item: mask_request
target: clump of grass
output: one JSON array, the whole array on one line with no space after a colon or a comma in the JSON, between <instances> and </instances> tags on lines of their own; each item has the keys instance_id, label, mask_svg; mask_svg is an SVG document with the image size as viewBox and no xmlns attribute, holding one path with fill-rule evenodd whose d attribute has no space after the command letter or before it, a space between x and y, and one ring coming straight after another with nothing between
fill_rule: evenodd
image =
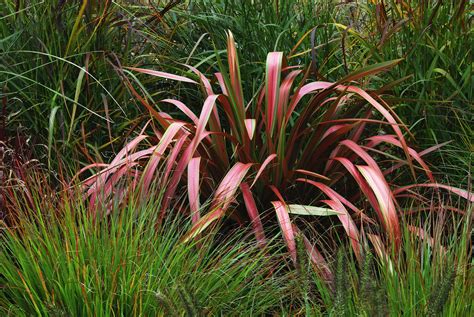
<instances>
[{"instance_id":1,"label":"clump of grass","mask_svg":"<svg viewBox=\"0 0 474 317\"><path fill-rule=\"evenodd\" d=\"M472 63L474 52L472 42L473 23L472 14L467 1L458 1L442 2L434 0L425 1L405 1L401 6L395 1L375 1L365 4L352 2L348 5L356 9L361 28L350 27L349 23L337 17L340 29L347 34L345 38L348 63L349 67L361 63L403 58L403 62L398 65L396 72L380 78L383 82L398 81L398 85L394 85L386 92L394 94L395 98L387 98L387 101L397 105L397 112L404 121L413 125L411 129L418 141L428 145L438 144L448 141L454 141L451 146L435 154L437 165L448 180L454 184L468 184L467 174L471 172L473 147L471 141L474 137L472 101L474 97ZM344 53L339 51L337 56Z\"/></svg>"},{"instance_id":2,"label":"clump of grass","mask_svg":"<svg viewBox=\"0 0 474 317\"><path fill-rule=\"evenodd\" d=\"M5 315L87 315L106 316L115 315L138 316L175 315L180 316L219 315L229 312L241 312L247 315L262 314L276 308L284 296L281 280L271 274L277 258L266 251L246 242L243 236L237 232L216 243L213 234L185 243L180 240L189 223L177 217L165 223L161 229L155 229L159 201L152 199L144 203L130 197L126 206L112 208L106 217L91 217L79 196L62 197L49 203L50 207L40 201L54 198L36 196L33 192L34 208L19 209L16 223L8 227L2 222L0 262L2 291L0 295L0 311Z\"/></svg>"},{"instance_id":3,"label":"clump of grass","mask_svg":"<svg viewBox=\"0 0 474 317\"><path fill-rule=\"evenodd\" d=\"M312 286L311 303L317 303L320 308L320 315L339 316L397 316L401 315L432 316L470 316L473 312L471 302L473 292L471 287L474 276L471 241L472 210L470 206L464 215L452 215L452 221L441 226L432 218L414 220L425 224L424 235L404 225L402 246L398 252L374 249L369 244L364 250L364 255L361 262L350 255L351 250L342 251L345 244L338 250L334 263L334 281L328 284L319 274L312 273L310 284ZM304 310L311 315L312 306ZM302 284L302 280L298 278L298 283Z\"/></svg>"},{"instance_id":4,"label":"clump of grass","mask_svg":"<svg viewBox=\"0 0 474 317\"><path fill-rule=\"evenodd\" d=\"M226 45L226 30L232 30L238 40L238 45L241 50L242 76L247 79L243 82L244 94L247 99L251 98L260 85L261 75L265 67L260 61L264 60L270 51L282 51L289 54L300 39L304 38L305 34L317 25L331 19L330 14L332 5L327 2L315 0L306 1L290 0L269 2L264 0L245 1L231 0L218 1L208 0L198 0L179 11L194 28L180 28L175 36L179 44L175 47L182 52L174 52L174 56L179 56L183 51L187 53L181 60L192 65L203 64L212 71L217 69L216 59L208 59L212 55L221 55L223 51L215 51ZM317 44L319 57L319 43L327 52L333 28L329 28L318 32ZM311 60L310 53L293 57L300 64L308 64ZM303 51L310 47L310 41L302 41L298 47Z\"/></svg>"},{"instance_id":5,"label":"clump of grass","mask_svg":"<svg viewBox=\"0 0 474 317\"><path fill-rule=\"evenodd\" d=\"M100 153L113 151L114 144L124 142L119 136L127 132L141 118L141 113L133 102L116 69L117 64L143 62L161 59L158 55L149 53L158 50L165 53L169 36L165 24L149 18L156 14L151 6L138 7L112 1L60 1L54 0L32 1L4 0L0 9L0 88L0 97L8 97L7 111L9 127L25 127L35 144L46 144L50 167L59 167L55 158L54 147L69 163L76 159L90 159Z\"/></svg>"}]
</instances>

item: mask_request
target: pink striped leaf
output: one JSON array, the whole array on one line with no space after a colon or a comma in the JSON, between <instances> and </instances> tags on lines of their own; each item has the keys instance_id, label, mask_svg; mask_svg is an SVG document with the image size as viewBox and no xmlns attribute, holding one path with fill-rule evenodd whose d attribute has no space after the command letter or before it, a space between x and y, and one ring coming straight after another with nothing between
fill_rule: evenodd
<instances>
[{"instance_id":1,"label":"pink striped leaf","mask_svg":"<svg viewBox=\"0 0 474 317\"><path fill-rule=\"evenodd\" d=\"M358 156L363 160L367 163L366 164L375 170L381 173L382 173L380 169L380 168L376 162L363 148L351 140L347 139L340 142L340 145L344 145L345 146L351 150Z\"/></svg>"},{"instance_id":2,"label":"pink striped leaf","mask_svg":"<svg viewBox=\"0 0 474 317\"><path fill-rule=\"evenodd\" d=\"M360 173L356 167L349 159L341 157L337 157L333 160L340 162L348 171L356 181L359 187L366 197L381 219L383 218L381 210L379 205L373 192L370 188L365 180Z\"/></svg>"},{"instance_id":3,"label":"pink striped leaf","mask_svg":"<svg viewBox=\"0 0 474 317\"><path fill-rule=\"evenodd\" d=\"M268 156L262 164L259 169L250 187L252 188L255 184L263 172L270 162L276 158L276 154L272 154Z\"/></svg>"},{"instance_id":4,"label":"pink striped leaf","mask_svg":"<svg viewBox=\"0 0 474 317\"><path fill-rule=\"evenodd\" d=\"M171 152L167 158L167 161L164 172L161 179L160 178L161 185L163 188L168 185L168 181L171 175L173 168L176 164L178 156L182 151L182 149L184 145L188 140L189 134L188 132L184 132L178 139L172 149Z\"/></svg>"},{"instance_id":5,"label":"pink striped leaf","mask_svg":"<svg viewBox=\"0 0 474 317\"><path fill-rule=\"evenodd\" d=\"M200 182L199 173L201 157L192 158L188 165L188 197L190 206L191 214L191 219L193 224L197 223L200 217L199 212L200 207L199 196L199 184Z\"/></svg>"},{"instance_id":6,"label":"pink striped leaf","mask_svg":"<svg viewBox=\"0 0 474 317\"><path fill-rule=\"evenodd\" d=\"M195 224L193 226L188 233L184 236L183 241L188 241L196 237L217 220L222 218L224 216L227 209L235 197L235 194L245 176L250 168L252 164L236 163L229 171L221 182L217 190L212 203L210 212L205 215Z\"/></svg>"},{"instance_id":7,"label":"pink striped leaf","mask_svg":"<svg viewBox=\"0 0 474 317\"><path fill-rule=\"evenodd\" d=\"M368 166L356 166L365 179L373 191L377 199L378 203L383 219L382 219L384 226L396 248L398 250L401 240L401 233L394 197L392 191L381 173Z\"/></svg>"},{"instance_id":8,"label":"pink striped leaf","mask_svg":"<svg viewBox=\"0 0 474 317\"><path fill-rule=\"evenodd\" d=\"M283 52L272 52L267 55L266 70L265 93L266 101L267 127L270 136L273 136L276 124L278 108L281 71L283 60Z\"/></svg>"},{"instance_id":9,"label":"pink striped leaf","mask_svg":"<svg viewBox=\"0 0 474 317\"><path fill-rule=\"evenodd\" d=\"M179 122L173 122L166 130L155 149L150 160L147 165L144 171L143 186L144 190L148 191L150 185L154 175L155 171L158 166L159 162L165 151L178 133L183 129L185 123Z\"/></svg>"},{"instance_id":10,"label":"pink striped leaf","mask_svg":"<svg viewBox=\"0 0 474 317\"><path fill-rule=\"evenodd\" d=\"M295 236L291 222L288 214L287 205L280 201L271 201L275 209L279 223L281 229L283 234L284 239L291 256L291 257L295 264L297 260Z\"/></svg>"},{"instance_id":11,"label":"pink striped leaf","mask_svg":"<svg viewBox=\"0 0 474 317\"><path fill-rule=\"evenodd\" d=\"M233 93L233 98L235 98L235 101L240 109L244 109L244 105L242 88L240 74L240 69L235 41L232 33L228 30L227 43L227 50L229 69L229 73L230 81Z\"/></svg>"},{"instance_id":12,"label":"pink striped leaf","mask_svg":"<svg viewBox=\"0 0 474 317\"><path fill-rule=\"evenodd\" d=\"M200 79L202 83L203 84L207 94L209 96L214 94L210 81L198 70L194 67L189 65L184 65L187 67L195 73Z\"/></svg>"},{"instance_id":13,"label":"pink striped leaf","mask_svg":"<svg viewBox=\"0 0 474 317\"><path fill-rule=\"evenodd\" d=\"M198 124L198 118L185 104L180 101L172 99L165 99L160 101L163 102L169 103L174 105L179 109L196 125Z\"/></svg>"},{"instance_id":14,"label":"pink striped leaf","mask_svg":"<svg viewBox=\"0 0 474 317\"><path fill-rule=\"evenodd\" d=\"M278 103L277 112L277 129L282 129L286 128L282 125L286 122L285 121L284 117L286 114L287 109L292 86L295 79L301 72L301 70L296 70L289 73L285 78L281 84L279 91Z\"/></svg>"},{"instance_id":15,"label":"pink striped leaf","mask_svg":"<svg viewBox=\"0 0 474 317\"><path fill-rule=\"evenodd\" d=\"M124 68L153 76L162 78L167 79L184 82L197 84L197 82L189 78L165 72L152 70L148 69L131 67L124 67Z\"/></svg>"},{"instance_id":16,"label":"pink striped leaf","mask_svg":"<svg viewBox=\"0 0 474 317\"><path fill-rule=\"evenodd\" d=\"M424 187L438 189L444 189L457 195L471 202L474 202L474 192L469 192L469 191L454 187L446 185L435 183L430 183L426 184L415 184L409 185L395 189L393 192L394 195L397 196L401 193L413 188L420 187Z\"/></svg>"},{"instance_id":17,"label":"pink striped leaf","mask_svg":"<svg viewBox=\"0 0 474 317\"><path fill-rule=\"evenodd\" d=\"M250 168L252 165L251 163L245 164L238 162L232 167L223 179L217 189L211 206L211 210L218 206L222 206L222 209L226 210L229 205L235 197L235 193Z\"/></svg>"},{"instance_id":18,"label":"pink striped leaf","mask_svg":"<svg viewBox=\"0 0 474 317\"><path fill-rule=\"evenodd\" d=\"M266 240L263 227L257 207L249 186L248 184L244 182L240 186L244 200L245 206L251 222L255 236L257 240L260 245L266 245Z\"/></svg>"},{"instance_id":19,"label":"pink striped leaf","mask_svg":"<svg viewBox=\"0 0 474 317\"><path fill-rule=\"evenodd\" d=\"M254 119L245 119L245 124L250 141L251 140L253 139L255 133L256 125L256 120Z\"/></svg>"}]
</instances>

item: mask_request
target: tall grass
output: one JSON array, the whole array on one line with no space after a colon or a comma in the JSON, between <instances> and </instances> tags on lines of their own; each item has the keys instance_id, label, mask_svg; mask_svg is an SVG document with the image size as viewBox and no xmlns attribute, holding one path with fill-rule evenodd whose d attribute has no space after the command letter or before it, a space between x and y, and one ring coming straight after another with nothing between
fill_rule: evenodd
<instances>
[{"instance_id":1,"label":"tall grass","mask_svg":"<svg viewBox=\"0 0 474 317\"><path fill-rule=\"evenodd\" d=\"M329 19L331 3L316 1L266 1L262 0L246 1L227 0L221 1L198 0L192 2L183 10L178 10L179 14L185 16L190 27L179 29L176 35L177 41L189 49L194 48L193 54L188 55L186 63L197 67L203 64L211 71L219 70L215 58L208 58L214 55L225 55L225 51L220 51L226 44L227 39L226 30L230 30L234 33L237 40L237 45L241 54L242 72L248 79L244 84L244 90L248 99L252 96L252 88L257 91L262 72L265 66L263 61L269 51L282 51L288 54L305 34L321 22ZM316 45L325 47L331 39L327 31L323 29L321 36ZM307 64L310 60L307 55L301 55L299 58L295 57L298 64ZM306 49L310 47L309 42L304 42L299 48Z\"/></svg>"},{"instance_id":2,"label":"tall grass","mask_svg":"<svg viewBox=\"0 0 474 317\"><path fill-rule=\"evenodd\" d=\"M428 144L434 144L450 140L456 141L436 157L443 171L453 178L449 181L466 184L469 179L465 176L472 172L472 159L474 132L472 128L474 121L473 103L474 93L474 77L472 61L474 56L473 24L468 1L441 2L437 1L403 1L401 5L391 1L358 6L362 27L354 32L354 45L361 45L366 49L355 59L374 60L378 61L403 57L404 61L393 74L397 78L407 78L393 89L400 115L413 124L412 130L419 141Z\"/></svg>"},{"instance_id":3,"label":"tall grass","mask_svg":"<svg viewBox=\"0 0 474 317\"><path fill-rule=\"evenodd\" d=\"M79 192L69 190L56 193L44 183L29 190L31 201L18 190L12 197L17 213L9 219L9 224L1 222L0 251L0 312L6 316L111 315L155 315L174 316L239 315L258 316L263 314L319 316L400 316L470 316L473 312L470 302L473 292L471 286L474 276L472 253L472 206L454 213L441 207L426 216L419 212L403 217L401 248L396 253L381 244L375 233L366 228L362 261L358 261L345 238L334 235L334 241L324 249L334 278L327 280L307 251L306 238L300 234L296 237L297 265L287 261L277 240L269 239L265 248L258 246L241 230L213 230L195 239L183 242L186 232L193 225L179 213L174 217L168 217L160 228L156 227L163 193L155 192L146 201L139 192L129 193L127 202L99 211L94 218ZM308 234L314 228L307 228L306 232L311 238L327 239L317 234ZM416 212L418 200L409 209Z\"/></svg>"},{"instance_id":4,"label":"tall grass","mask_svg":"<svg viewBox=\"0 0 474 317\"><path fill-rule=\"evenodd\" d=\"M280 302L284 300L285 281L274 274L279 270L276 262L278 251L274 249L272 254L246 242L242 233L235 233L232 238L214 234L186 243L180 240L189 223L178 216L168 222L159 230L155 229L160 200L151 200L143 204L131 198L126 206L112 208L108 217L92 218L81 199L60 194L45 198L33 194L34 208L26 207L18 211L16 221L8 227L2 222L0 262L1 276L0 312L5 316L28 316L32 315L55 316L63 315L72 316L90 315L101 316L119 315L128 316L198 316L243 313L247 315L260 315L278 308Z\"/></svg>"},{"instance_id":5,"label":"tall grass","mask_svg":"<svg viewBox=\"0 0 474 317\"><path fill-rule=\"evenodd\" d=\"M141 109L132 100L116 69L122 63L129 64L138 61L158 60L172 44L168 39L172 29L155 17L156 11L151 6L130 10L123 4L110 1L27 1L7 0L2 3L0 23L0 96L8 101L3 108L10 131L23 127L36 144L46 144L49 166L56 164L56 151L63 154L61 158L89 160L113 152L115 144L121 145L123 136L142 116Z\"/></svg>"},{"instance_id":6,"label":"tall grass","mask_svg":"<svg viewBox=\"0 0 474 317\"><path fill-rule=\"evenodd\" d=\"M472 283L474 279L474 271L472 253L472 207L467 209L465 215L448 215L448 210L444 211L447 221L442 225L433 218L416 217L423 228L424 232L410 230L410 226L404 226L401 252L394 254L388 254L382 259L376 255L377 249L365 249L363 262L358 262L343 244L333 262L334 280L333 284L328 284L318 275L311 271L306 303L300 298L301 305L306 308L306 314L313 315L345 316L471 316L474 312L471 300L473 294ZM303 281L299 271L295 271L294 280L301 285Z\"/></svg>"}]
</instances>

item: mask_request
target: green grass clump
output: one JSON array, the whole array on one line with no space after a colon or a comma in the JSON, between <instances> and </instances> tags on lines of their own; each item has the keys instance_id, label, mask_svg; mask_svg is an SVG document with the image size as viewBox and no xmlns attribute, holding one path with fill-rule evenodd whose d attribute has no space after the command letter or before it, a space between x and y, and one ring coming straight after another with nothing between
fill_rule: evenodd
<instances>
[{"instance_id":1,"label":"green grass clump","mask_svg":"<svg viewBox=\"0 0 474 317\"><path fill-rule=\"evenodd\" d=\"M81 197L75 198L66 192L55 194L44 184L37 184L37 191L30 185L28 201L22 202L19 194L10 198L17 201L16 212L8 217L8 226L3 221L0 245L0 286L0 312L7 316L41 315L46 316L92 315L103 316L118 315L167 316L240 315L256 316L271 313L284 315L327 316L469 316L473 314L471 302L474 275L471 244L472 210L467 208L464 215L445 215L441 226L439 220L416 218L410 221L413 226L404 225L400 250L395 253L378 244L371 233L361 262L353 256L349 242L337 242L339 250L336 255L329 245L324 250L325 257L331 262L332 280L322 276L310 258L303 235L296 236L297 262L287 262L280 255L282 242L270 239L268 247L261 248L242 231L209 231L197 239L183 243L183 235L191 226L180 214L168 217L161 227L157 228L162 194L153 194L144 201L142 196L130 194L118 205L119 195L112 206L100 207L92 213Z\"/></svg>"},{"instance_id":2,"label":"green grass clump","mask_svg":"<svg viewBox=\"0 0 474 317\"><path fill-rule=\"evenodd\" d=\"M455 183L467 183L466 175L472 172L473 157L474 121L473 101L474 95L474 75L472 61L474 57L474 44L472 11L469 7L468 1L457 1L445 2L431 0L427 1L406 1L408 6L399 6L392 0L379 5L379 10L373 5L361 6L360 10L369 22L362 32L364 40L359 42L367 49L358 59L366 59L385 60L395 58L406 59L393 74L397 78L407 78L393 89L398 107L398 113L407 123L414 124L412 129L418 141L428 145L454 140L451 146L439 152L436 158L449 180ZM385 18L377 13L384 12Z\"/></svg>"},{"instance_id":3,"label":"green grass clump","mask_svg":"<svg viewBox=\"0 0 474 317\"><path fill-rule=\"evenodd\" d=\"M187 222L177 220L168 222L160 229L155 228L159 203L152 199L146 204L129 202L126 207L112 209L108 217L98 218L86 213L86 209L80 201L68 199L57 208L19 211L19 219L13 227L2 225L0 261L2 291L0 295L0 311L3 316L28 316L32 315L53 316L115 316L197 316L239 314L260 315L278 306L285 288L270 272L276 258L265 251L245 242L240 233L231 238L212 234L193 242L185 243L180 242L181 235L188 226Z\"/></svg>"},{"instance_id":4,"label":"green grass clump","mask_svg":"<svg viewBox=\"0 0 474 317\"><path fill-rule=\"evenodd\" d=\"M400 252L396 253L367 248L364 252L363 261L359 262L347 251L338 250L333 267L334 279L333 283L325 283L318 275L313 273L311 283L314 290L310 295L310 303L321 308L323 315L337 316L471 316L474 312L472 304L474 274L471 244L472 222L472 210L450 224L446 223L437 229L425 226L424 234L443 228L443 234L421 238L419 233L404 227L403 242Z\"/></svg>"},{"instance_id":5,"label":"green grass clump","mask_svg":"<svg viewBox=\"0 0 474 317\"><path fill-rule=\"evenodd\" d=\"M124 140L121 136L126 133L141 120L142 108L131 99L131 95L123 83L122 74L117 70L119 66L160 60L171 44L168 40L170 30L152 18L154 13L150 7L132 7L112 1L59 1L55 0L31 1L4 0L0 9L0 97L6 101L1 112L7 116L7 126L9 130L26 129L26 134L32 137L34 144L46 144L49 149L38 153L47 154L50 167L57 167L56 149L71 161L75 159L86 159L113 152L115 143L121 145Z\"/></svg>"},{"instance_id":6,"label":"green grass clump","mask_svg":"<svg viewBox=\"0 0 474 317\"><path fill-rule=\"evenodd\" d=\"M219 70L216 56L225 57L226 51L221 49L226 46L228 30L232 31L237 41L241 63L242 78L249 78L242 84L246 99L250 99L259 88L265 66L265 59L268 53L274 51L281 51L288 55L302 37L309 38L306 33L323 21L330 20L329 15L331 4L316 0L304 1L291 0L275 1L256 0L252 1L226 0L221 1L205 0L191 1L188 6L178 9L177 13L186 21L186 26L178 29L174 37L177 42L175 56L183 55L180 60L185 63L204 69L207 75ZM311 60L310 53L293 57L292 64L308 65ZM328 30L323 30L318 39L317 46L322 43L325 49L331 35ZM299 47L302 50L310 48L309 41L303 41Z\"/></svg>"}]
</instances>

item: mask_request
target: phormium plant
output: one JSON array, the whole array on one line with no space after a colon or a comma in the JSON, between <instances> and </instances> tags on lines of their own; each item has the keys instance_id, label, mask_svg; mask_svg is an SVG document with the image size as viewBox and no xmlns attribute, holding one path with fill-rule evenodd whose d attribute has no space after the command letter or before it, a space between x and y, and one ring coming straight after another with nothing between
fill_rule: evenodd
<instances>
[{"instance_id":1,"label":"phormium plant","mask_svg":"<svg viewBox=\"0 0 474 317\"><path fill-rule=\"evenodd\" d=\"M456 188L438 184L422 156L439 148L435 146L419 153L409 146L406 137L410 132L385 101L377 93L365 91L351 84L358 79L386 70L401 60L396 60L374 65L351 74L336 82L308 81L308 72L287 64L282 52L273 52L268 55L264 82L251 100L244 100L236 46L232 35L229 31L227 53L228 69L219 61L221 72L214 74L220 91L216 92L210 80L192 66L188 66L195 79L148 69L129 67L128 70L197 85L207 97L198 116L179 100L163 99L162 104L170 104L181 110L187 119L173 118L167 113L160 111L128 83L129 89L149 111L154 119L153 127L154 135L150 136L143 131L120 151L110 164L91 164L80 172L98 167L104 168L84 182L92 211L100 204L123 199L123 190L115 185L126 175L133 175L132 186L139 186L144 195L154 186L166 186L159 219L163 220L171 203L181 188L186 187L193 226L185 240L194 238L219 219L228 216L240 224L251 222L258 242L265 243L265 220L261 216L263 210L274 209L292 259L297 261L295 235L304 233L290 219L291 214L311 216L333 216L338 218L351 242L354 253L360 260L361 238L368 225L379 234L368 235L378 249L386 247L396 251L400 247L401 235L399 216L404 198L422 198L414 189L420 187L443 188L474 202L470 193ZM320 252L304 237L305 244L313 263L330 279L331 274ZM407 184L400 184L395 172L402 167L408 167L414 181ZM211 201L205 209L199 204L203 198ZM232 203L241 199L244 203L236 206ZM427 182L418 181L423 174ZM143 148L145 141L150 140L148 147ZM397 155L397 151L403 154L401 159Z\"/></svg>"}]
</instances>

